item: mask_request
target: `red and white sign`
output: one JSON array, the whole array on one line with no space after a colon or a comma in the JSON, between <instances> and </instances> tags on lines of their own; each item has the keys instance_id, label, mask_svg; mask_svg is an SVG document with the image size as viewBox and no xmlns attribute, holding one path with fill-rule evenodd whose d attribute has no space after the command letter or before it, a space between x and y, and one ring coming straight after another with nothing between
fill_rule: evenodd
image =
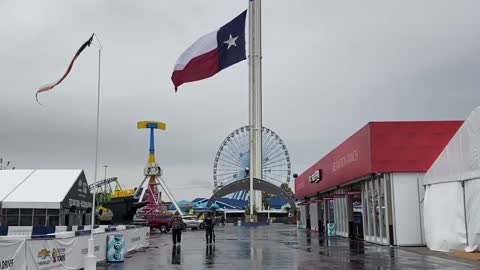
<instances>
[{"instance_id":1,"label":"red and white sign","mask_svg":"<svg viewBox=\"0 0 480 270\"><path fill-rule=\"evenodd\" d=\"M312 183L317 183L321 181L322 177L321 170L318 170L314 172L309 178L309 182Z\"/></svg>"}]
</instances>

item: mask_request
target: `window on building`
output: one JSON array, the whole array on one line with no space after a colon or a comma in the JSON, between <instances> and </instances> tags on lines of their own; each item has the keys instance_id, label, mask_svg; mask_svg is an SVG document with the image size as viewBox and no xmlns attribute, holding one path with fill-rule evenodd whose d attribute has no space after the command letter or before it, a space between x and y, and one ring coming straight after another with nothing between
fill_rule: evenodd
<instances>
[{"instance_id":1,"label":"window on building","mask_svg":"<svg viewBox=\"0 0 480 270\"><path fill-rule=\"evenodd\" d=\"M18 215L16 216L7 216L6 219L6 226L19 226Z\"/></svg>"},{"instance_id":2,"label":"window on building","mask_svg":"<svg viewBox=\"0 0 480 270\"><path fill-rule=\"evenodd\" d=\"M33 209L20 209L20 226L32 226L32 223Z\"/></svg>"},{"instance_id":3,"label":"window on building","mask_svg":"<svg viewBox=\"0 0 480 270\"><path fill-rule=\"evenodd\" d=\"M335 223L335 212L334 208L335 208L334 202L333 200L329 200L328 202L329 206L329 223Z\"/></svg>"},{"instance_id":4,"label":"window on building","mask_svg":"<svg viewBox=\"0 0 480 270\"><path fill-rule=\"evenodd\" d=\"M48 208L47 213L49 216L51 215L54 216L58 216L59 214L59 209L49 209Z\"/></svg>"},{"instance_id":5,"label":"window on building","mask_svg":"<svg viewBox=\"0 0 480 270\"><path fill-rule=\"evenodd\" d=\"M20 216L20 226L32 226L32 216Z\"/></svg>"},{"instance_id":6,"label":"window on building","mask_svg":"<svg viewBox=\"0 0 480 270\"><path fill-rule=\"evenodd\" d=\"M7 216L11 216L9 215L13 216L15 215L18 216L19 214L19 209L17 208L7 208L6 211L7 209L6 213L7 211Z\"/></svg>"},{"instance_id":7,"label":"window on building","mask_svg":"<svg viewBox=\"0 0 480 270\"><path fill-rule=\"evenodd\" d=\"M48 225L51 226L59 226L60 224L59 220L59 216L48 216Z\"/></svg>"},{"instance_id":8,"label":"window on building","mask_svg":"<svg viewBox=\"0 0 480 270\"><path fill-rule=\"evenodd\" d=\"M90 225L91 223L91 214L83 214L83 221L82 225Z\"/></svg>"},{"instance_id":9,"label":"window on building","mask_svg":"<svg viewBox=\"0 0 480 270\"><path fill-rule=\"evenodd\" d=\"M17 208L7 208L6 211L6 226L19 226L19 209Z\"/></svg>"},{"instance_id":10,"label":"window on building","mask_svg":"<svg viewBox=\"0 0 480 270\"><path fill-rule=\"evenodd\" d=\"M35 226L39 226L46 225L46 216L47 218L46 211L47 213L46 209L34 209L34 214L33 225Z\"/></svg>"},{"instance_id":11,"label":"window on building","mask_svg":"<svg viewBox=\"0 0 480 270\"><path fill-rule=\"evenodd\" d=\"M60 225L59 212L60 212L59 209L48 209L47 212L47 216L48 224L46 225L52 226L56 226Z\"/></svg>"},{"instance_id":12,"label":"window on building","mask_svg":"<svg viewBox=\"0 0 480 270\"><path fill-rule=\"evenodd\" d=\"M65 222L64 225L67 226L71 226L70 221L70 216L69 214L65 214L64 217Z\"/></svg>"},{"instance_id":13,"label":"window on building","mask_svg":"<svg viewBox=\"0 0 480 270\"><path fill-rule=\"evenodd\" d=\"M0 226L5 226L6 220L5 221L6 213L6 209L1 209L0 216Z\"/></svg>"}]
</instances>

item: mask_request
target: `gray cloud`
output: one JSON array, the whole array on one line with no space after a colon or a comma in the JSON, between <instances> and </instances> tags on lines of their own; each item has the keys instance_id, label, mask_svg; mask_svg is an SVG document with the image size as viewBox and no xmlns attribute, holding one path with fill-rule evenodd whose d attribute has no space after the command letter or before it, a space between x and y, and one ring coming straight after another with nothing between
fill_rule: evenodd
<instances>
[{"instance_id":1,"label":"gray cloud","mask_svg":"<svg viewBox=\"0 0 480 270\"><path fill-rule=\"evenodd\" d=\"M165 179L178 199L191 199L196 196L208 196L211 192L213 159L222 140L233 130L248 123L248 67L245 61L224 71L211 79L185 85L175 95L170 79L174 61L195 39L217 28L246 8L245 0L173 1L82 1L21 1L5 0L0 2L0 81L2 95L0 99L0 156L10 159L20 168L84 168L90 182L93 178L95 127L97 56L95 48L90 48L82 54L68 79L53 91L39 96L44 106L38 106L34 100L34 92L40 86L56 79L63 72L76 49L93 32L98 34L104 47L102 54L102 97L99 164L109 164L108 175L118 175L125 186L133 186L141 180L148 149L147 131L135 129L138 120L155 120L167 122L167 132L157 132L157 156L165 171ZM294 171L300 173L369 121L463 119L478 104L480 77L476 74L480 64L480 36L478 32L480 21L476 13L480 4L474 1L403 1L395 3L376 1L354 3L306 0L298 1L264 1L263 19L264 81L264 124L282 137L290 152Z\"/></svg>"}]
</instances>

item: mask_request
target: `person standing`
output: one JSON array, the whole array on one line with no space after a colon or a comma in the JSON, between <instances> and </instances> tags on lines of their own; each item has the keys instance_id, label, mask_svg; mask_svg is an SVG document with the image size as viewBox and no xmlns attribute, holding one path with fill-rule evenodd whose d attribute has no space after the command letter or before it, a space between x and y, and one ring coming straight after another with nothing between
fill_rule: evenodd
<instances>
[{"instance_id":1,"label":"person standing","mask_svg":"<svg viewBox=\"0 0 480 270\"><path fill-rule=\"evenodd\" d=\"M206 235L206 243L208 244L212 244L212 242L214 235L214 220L211 212L208 212L207 216L204 221L205 225Z\"/></svg>"},{"instance_id":2,"label":"person standing","mask_svg":"<svg viewBox=\"0 0 480 270\"><path fill-rule=\"evenodd\" d=\"M172 237L173 245L175 245L178 243L180 246L181 240L181 236L182 230L184 226L183 220L178 211L176 211L174 215L171 219L169 223L169 225L172 230Z\"/></svg>"}]
</instances>

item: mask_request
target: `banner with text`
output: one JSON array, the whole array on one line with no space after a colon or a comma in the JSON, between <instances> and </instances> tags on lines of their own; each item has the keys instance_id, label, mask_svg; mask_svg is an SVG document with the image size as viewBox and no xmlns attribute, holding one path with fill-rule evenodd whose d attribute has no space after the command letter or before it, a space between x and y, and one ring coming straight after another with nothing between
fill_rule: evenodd
<instances>
[{"instance_id":1,"label":"banner with text","mask_svg":"<svg viewBox=\"0 0 480 270\"><path fill-rule=\"evenodd\" d=\"M2 239L0 242L0 270L26 270L25 245L25 239Z\"/></svg>"}]
</instances>

